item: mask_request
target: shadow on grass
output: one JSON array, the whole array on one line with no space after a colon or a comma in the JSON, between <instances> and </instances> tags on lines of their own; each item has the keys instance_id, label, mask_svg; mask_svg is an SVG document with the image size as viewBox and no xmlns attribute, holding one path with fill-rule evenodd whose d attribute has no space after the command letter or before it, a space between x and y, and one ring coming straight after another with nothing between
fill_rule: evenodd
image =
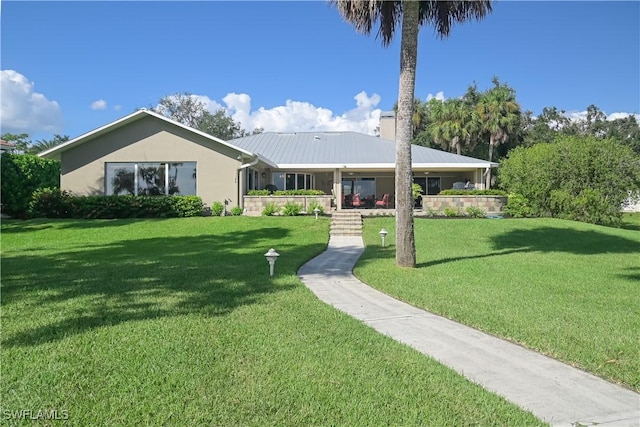
<instances>
[{"instance_id":1,"label":"shadow on grass","mask_svg":"<svg viewBox=\"0 0 640 427\"><path fill-rule=\"evenodd\" d=\"M567 228L539 227L539 228L511 230L492 237L491 240L493 251L481 254L437 259L416 264L418 268L424 268L436 265L465 260L486 258L524 252L559 252L583 255L590 255L610 253L640 253L640 241L604 233L594 230L579 230ZM367 258L374 258L375 256L386 257L383 248L371 248ZM374 253L377 249L380 253ZM629 277L634 278L633 274Z\"/></svg>"},{"instance_id":2,"label":"shadow on grass","mask_svg":"<svg viewBox=\"0 0 640 427\"><path fill-rule=\"evenodd\" d=\"M126 226L136 221L141 221L142 219L130 218L132 219L122 219L114 220L106 219L84 220L54 219L37 219L25 221L25 220L10 219L2 221L2 233L22 233L30 231L36 231L54 228L59 229L95 229L109 227L119 227ZM167 219L146 219L146 221L164 221Z\"/></svg>"},{"instance_id":3,"label":"shadow on grass","mask_svg":"<svg viewBox=\"0 0 640 427\"><path fill-rule=\"evenodd\" d=\"M288 229L276 227L198 236L140 239L121 241L101 246L87 246L80 250L44 255L35 255L31 252L2 258L2 303L5 320L11 319L12 312L21 315L28 312L47 313L17 328L19 332L3 335L2 346L29 346L55 341L99 327L121 324L125 322L193 314L208 316L224 315L241 306L263 303L270 294L287 291L294 287L294 283L276 283L268 277L268 265L263 255L275 241L280 253L295 252L295 256L282 257L278 262L278 276L294 275L299 265L324 249L324 244L301 245L287 244L284 239L291 233ZM248 254L243 248L260 248Z\"/></svg>"}]
</instances>

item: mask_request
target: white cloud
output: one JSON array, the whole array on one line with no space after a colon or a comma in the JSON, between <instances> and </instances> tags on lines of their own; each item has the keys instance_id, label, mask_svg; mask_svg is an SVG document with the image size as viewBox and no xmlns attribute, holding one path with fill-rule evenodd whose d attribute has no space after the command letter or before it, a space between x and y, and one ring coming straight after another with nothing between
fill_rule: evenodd
<instances>
[{"instance_id":1,"label":"white cloud","mask_svg":"<svg viewBox=\"0 0 640 427\"><path fill-rule=\"evenodd\" d=\"M306 131L354 131L373 135L375 129L378 125L381 111L377 106L381 100L378 94L369 95L363 91L354 96L356 107L341 114L336 114L330 109L319 107L307 102L287 100L283 106L278 106L268 109L261 107L252 111L251 98L248 94L229 93L222 99L226 106L227 113L246 130L251 131L256 128L262 128L266 131L281 132Z\"/></svg>"},{"instance_id":2,"label":"white cloud","mask_svg":"<svg viewBox=\"0 0 640 427\"><path fill-rule=\"evenodd\" d=\"M120 111L122 109L122 105L116 105L112 108L116 111Z\"/></svg>"},{"instance_id":3,"label":"white cloud","mask_svg":"<svg viewBox=\"0 0 640 427\"><path fill-rule=\"evenodd\" d=\"M440 101L444 101L445 99L444 93L443 91L439 91L434 95L430 93L427 96L426 100L427 102L431 100L432 99L436 99Z\"/></svg>"},{"instance_id":4,"label":"white cloud","mask_svg":"<svg viewBox=\"0 0 640 427\"><path fill-rule=\"evenodd\" d=\"M630 116L635 116L636 120L640 121L640 114L632 113L617 112L613 113L607 115L606 112L602 112L606 115L606 120L611 121L618 119L624 118ZM567 112L563 115L573 121L581 121L586 120L588 111L573 111Z\"/></svg>"},{"instance_id":5,"label":"white cloud","mask_svg":"<svg viewBox=\"0 0 640 427\"><path fill-rule=\"evenodd\" d=\"M62 131L63 127L62 110L57 102L48 100L43 94L34 91L34 83L30 81L23 75L13 70L0 70L0 91L2 95L0 115L0 127L2 133L26 133L32 135L39 132L57 133Z\"/></svg>"},{"instance_id":6,"label":"white cloud","mask_svg":"<svg viewBox=\"0 0 640 427\"><path fill-rule=\"evenodd\" d=\"M101 99L99 99L99 100L92 102L90 107L91 107L92 110L103 110L107 108L107 103L105 100Z\"/></svg>"},{"instance_id":7,"label":"white cloud","mask_svg":"<svg viewBox=\"0 0 640 427\"><path fill-rule=\"evenodd\" d=\"M636 120L640 123L640 114L628 113L614 112L616 113L612 113L607 116L607 120L611 121L613 120L625 118L629 116L635 116Z\"/></svg>"}]
</instances>

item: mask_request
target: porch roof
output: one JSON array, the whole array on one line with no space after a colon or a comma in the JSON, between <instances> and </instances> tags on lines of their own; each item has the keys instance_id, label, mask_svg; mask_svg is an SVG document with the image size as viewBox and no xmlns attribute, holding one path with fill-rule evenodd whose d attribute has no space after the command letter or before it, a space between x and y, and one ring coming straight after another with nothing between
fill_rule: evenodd
<instances>
[{"instance_id":1,"label":"porch roof","mask_svg":"<svg viewBox=\"0 0 640 427\"><path fill-rule=\"evenodd\" d=\"M275 164L280 168L302 168L309 169L332 168L358 168L383 169L395 167L395 141L355 132L307 132L281 133L267 132L228 141L233 145L244 150L255 153ZM412 158L413 168L463 169L485 168L499 165L492 162L446 152L439 150L420 146L412 145Z\"/></svg>"}]
</instances>

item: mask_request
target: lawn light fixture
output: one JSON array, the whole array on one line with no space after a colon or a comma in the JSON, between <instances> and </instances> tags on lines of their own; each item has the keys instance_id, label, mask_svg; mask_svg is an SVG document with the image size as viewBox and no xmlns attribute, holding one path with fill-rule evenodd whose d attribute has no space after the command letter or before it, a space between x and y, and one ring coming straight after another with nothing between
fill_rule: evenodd
<instances>
[{"instance_id":1,"label":"lawn light fixture","mask_svg":"<svg viewBox=\"0 0 640 427\"><path fill-rule=\"evenodd\" d=\"M313 211L313 213L315 214L315 218L317 221L318 217L319 212L320 214L320 209L317 207L315 207Z\"/></svg>"},{"instance_id":2,"label":"lawn light fixture","mask_svg":"<svg viewBox=\"0 0 640 427\"><path fill-rule=\"evenodd\" d=\"M385 230L384 228L380 230L379 235L381 236L382 242L382 246L385 247L385 237L386 237L388 233L386 229Z\"/></svg>"},{"instance_id":3,"label":"lawn light fixture","mask_svg":"<svg viewBox=\"0 0 640 427\"><path fill-rule=\"evenodd\" d=\"M268 252L264 254L269 264L270 268L270 276L274 276L274 271L275 263L280 255L273 249L275 248L270 248Z\"/></svg>"}]
</instances>

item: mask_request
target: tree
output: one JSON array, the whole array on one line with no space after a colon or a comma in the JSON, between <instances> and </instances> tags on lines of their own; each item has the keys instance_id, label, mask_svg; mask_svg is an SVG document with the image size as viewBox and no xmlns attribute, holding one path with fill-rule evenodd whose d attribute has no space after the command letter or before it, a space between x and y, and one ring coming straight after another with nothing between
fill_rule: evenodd
<instances>
[{"instance_id":1,"label":"tree","mask_svg":"<svg viewBox=\"0 0 640 427\"><path fill-rule=\"evenodd\" d=\"M493 161L494 152L496 147L508 140L510 135L516 131L519 127L521 122L521 114L520 107L515 98L515 91L506 84L501 84L496 76L492 80L494 87L482 94L476 108L481 128L489 137L489 142L488 161ZM486 189L490 188L491 180L491 171L489 170L486 176Z\"/></svg>"},{"instance_id":2,"label":"tree","mask_svg":"<svg viewBox=\"0 0 640 427\"><path fill-rule=\"evenodd\" d=\"M518 147L510 152L507 159L503 160L500 168L501 186L511 193L523 196L530 213L536 216L549 216L606 225L616 225L620 223L622 203L632 194L640 194L640 157L628 147L612 139L599 139L594 136L565 136L559 135L553 143L542 143L529 147Z\"/></svg>"},{"instance_id":3,"label":"tree","mask_svg":"<svg viewBox=\"0 0 640 427\"><path fill-rule=\"evenodd\" d=\"M154 111L167 117L193 128L214 136L223 140L228 140L244 136L248 133L242 128L240 123L235 122L231 117L227 115L225 110L221 108L212 114L203 102L195 96L189 93L178 93L171 95L167 95L160 100L157 106L150 108Z\"/></svg>"},{"instance_id":4,"label":"tree","mask_svg":"<svg viewBox=\"0 0 640 427\"><path fill-rule=\"evenodd\" d=\"M429 132L433 139L446 150L455 151L458 155L462 154L462 145L469 147L473 135L475 131L476 123L474 112L465 102L463 99L455 98L444 101L433 99L429 102L430 106L430 115Z\"/></svg>"},{"instance_id":5,"label":"tree","mask_svg":"<svg viewBox=\"0 0 640 427\"><path fill-rule=\"evenodd\" d=\"M70 140L69 136L66 135L62 136L56 133L53 138L49 140L43 139L39 140L28 148L27 152L31 154L37 154L44 151L48 150Z\"/></svg>"},{"instance_id":6,"label":"tree","mask_svg":"<svg viewBox=\"0 0 640 427\"><path fill-rule=\"evenodd\" d=\"M417 54L418 33L420 25L433 25L438 36L442 38L448 36L453 23L482 18L492 9L489 0L468 1L414 1L348 0L331 0L345 20L353 25L358 32L368 35L376 22L380 24L377 36L381 38L383 46L388 46L395 35L397 23L402 22L401 37L401 50L398 107L396 121L396 165L395 182L396 204L396 265L403 267L416 267L415 241L413 223L413 212L411 154L411 145L413 126L413 115Z\"/></svg>"}]
</instances>

